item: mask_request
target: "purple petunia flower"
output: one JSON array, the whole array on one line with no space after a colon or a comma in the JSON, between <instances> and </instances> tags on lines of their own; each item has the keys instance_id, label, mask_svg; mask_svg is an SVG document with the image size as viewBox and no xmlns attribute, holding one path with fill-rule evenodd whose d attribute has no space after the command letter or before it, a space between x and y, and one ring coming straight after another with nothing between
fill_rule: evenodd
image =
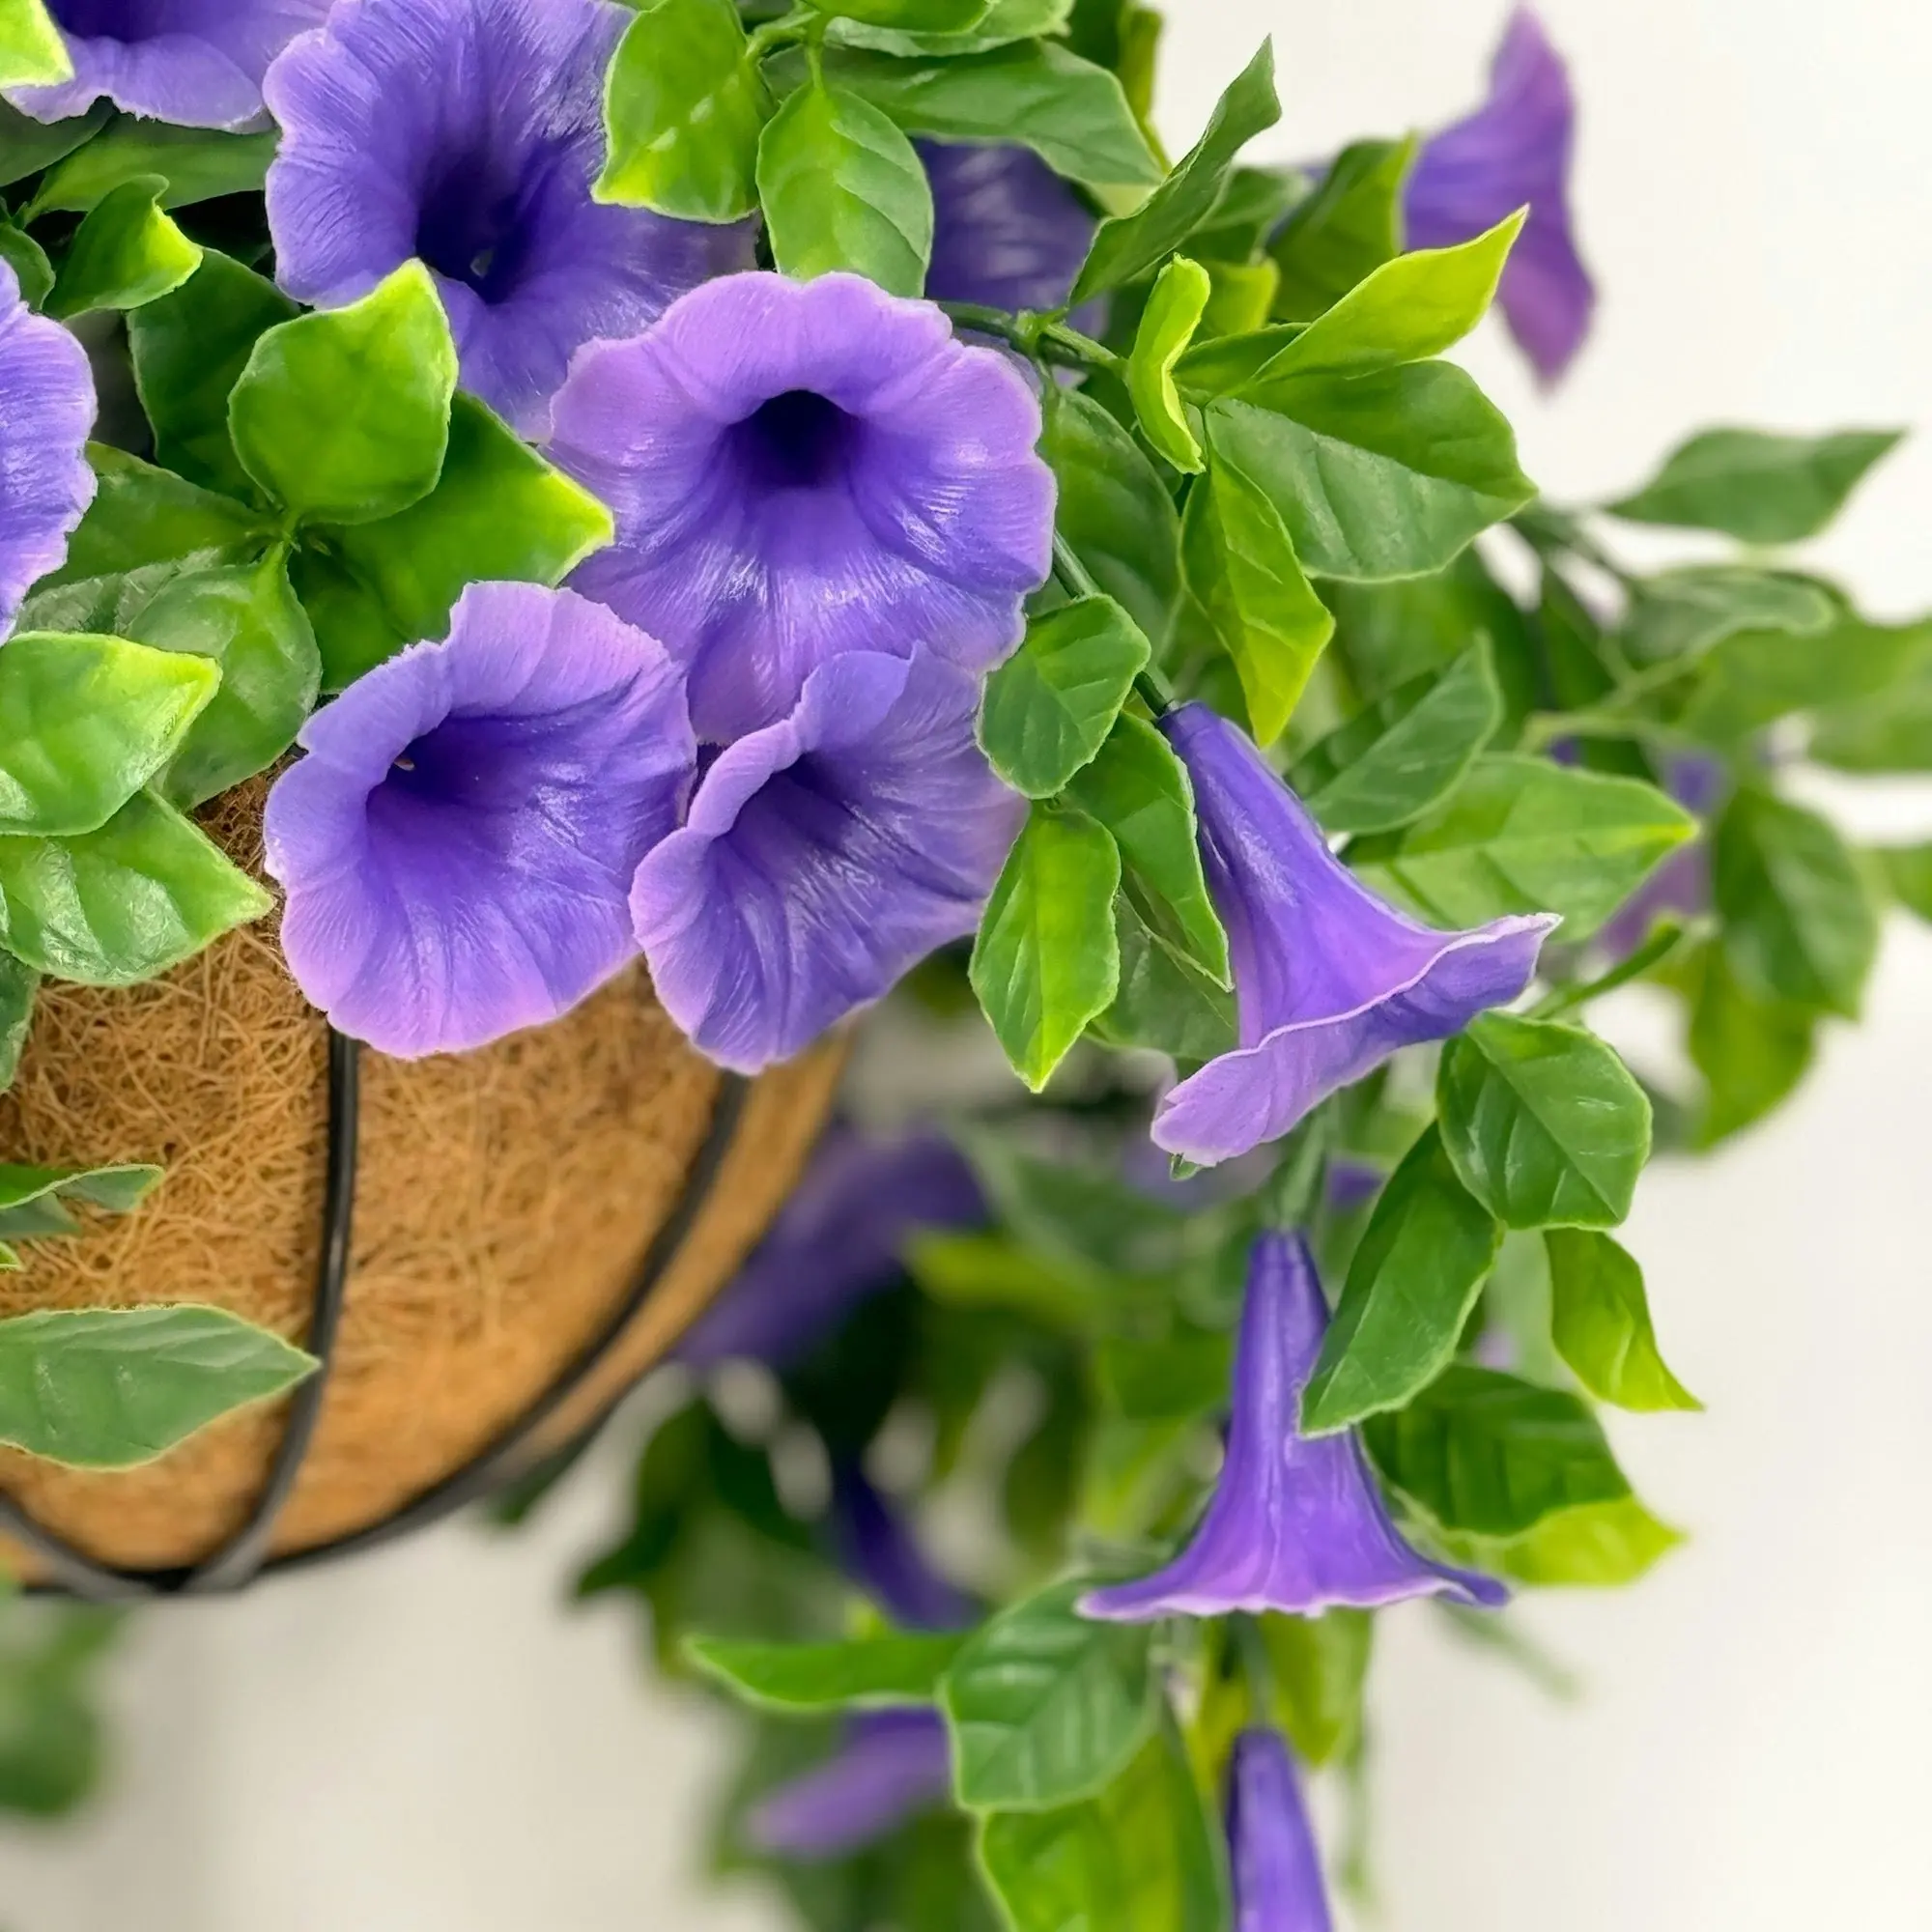
<instances>
[{"instance_id":1,"label":"purple petunia flower","mask_svg":"<svg viewBox=\"0 0 1932 1932\"><path fill-rule=\"evenodd\" d=\"M1331 1932L1332 1923L1320 1858L1296 1772L1284 1739L1273 1729L1250 1728L1238 1734L1233 1750L1227 1806L1227 1822L1235 1909L1234 1932Z\"/></svg>"},{"instance_id":2,"label":"purple petunia flower","mask_svg":"<svg viewBox=\"0 0 1932 1932\"><path fill-rule=\"evenodd\" d=\"M812 670L792 715L725 748L701 780L684 825L641 861L631 897L633 916L660 1001L688 1036L715 1062L748 1073L796 1053L849 1012L877 999L937 947L970 933L1019 827L1024 803L995 777L974 738L979 680L920 649L909 659L848 651Z\"/></svg>"},{"instance_id":3,"label":"purple petunia flower","mask_svg":"<svg viewBox=\"0 0 1932 1932\"><path fill-rule=\"evenodd\" d=\"M273 64L265 92L285 135L268 181L268 210L282 285L300 300L327 307L357 299L412 256L435 273L459 349L464 384L527 434L541 434L574 352L592 338L632 336L657 319L677 297L710 276L749 266L753 256L750 226L707 226L593 201L592 186L604 160L603 80L608 62L631 14L605 0L339 0L323 30L305 36Z\"/></svg>"},{"instance_id":4,"label":"purple petunia flower","mask_svg":"<svg viewBox=\"0 0 1932 1932\"><path fill-rule=\"evenodd\" d=\"M841 1747L829 1761L769 1792L747 1819L750 1842L765 1853L805 1861L831 1861L864 1848L945 1801L951 1787L950 1747L942 1718L929 1708L863 1713L849 1722Z\"/></svg>"},{"instance_id":5,"label":"purple petunia flower","mask_svg":"<svg viewBox=\"0 0 1932 1932\"><path fill-rule=\"evenodd\" d=\"M76 339L57 323L34 314L22 298L13 267L0 260L0 636L9 628L30 584L63 561L69 536L92 500L97 483L83 453L97 409L89 358Z\"/></svg>"},{"instance_id":6,"label":"purple petunia flower","mask_svg":"<svg viewBox=\"0 0 1932 1932\"><path fill-rule=\"evenodd\" d=\"M129 113L193 128L241 128L264 117L263 78L270 63L292 39L325 19L330 0L47 0L49 14L62 34L74 74L65 83L9 90L11 103L37 119L51 122L81 114L101 96Z\"/></svg>"},{"instance_id":7,"label":"purple petunia flower","mask_svg":"<svg viewBox=\"0 0 1932 1932\"><path fill-rule=\"evenodd\" d=\"M469 1049L563 1013L636 955L625 899L641 856L672 829L695 769L696 750L675 668L656 642L585 599L523 583L472 584L455 608L447 642L416 644L370 671L308 722L299 738L308 755L278 780L269 800L266 828L269 870L287 888L282 943L297 982L339 1030L400 1058Z\"/></svg>"},{"instance_id":8,"label":"purple petunia flower","mask_svg":"<svg viewBox=\"0 0 1932 1932\"><path fill-rule=\"evenodd\" d=\"M1550 915L1512 916L1472 931L1445 933L1418 925L1372 895L1334 858L1310 816L1240 729L1205 706L1191 702L1168 714L1161 725L1193 777L1207 878L1230 938L1241 1043L1172 1089L1159 1103L1151 1135L1157 1145L1201 1165L1214 1165L1284 1134L1323 1098L1366 1074L1400 1048L1454 1035L1481 1010L1518 998L1532 977L1544 939L1558 922Z\"/></svg>"},{"instance_id":9,"label":"purple petunia flower","mask_svg":"<svg viewBox=\"0 0 1932 1932\"><path fill-rule=\"evenodd\" d=\"M1150 1577L1090 1592L1078 1606L1088 1616L1125 1622L1264 1610L1310 1616L1339 1605L1373 1608L1422 1594L1447 1594L1464 1603L1494 1605L1507 1595L1493 1579L1431 1561L1405 1543L1389 1515L1355 1431L1310 1438L1301 1433L1298 1405L1322 1345L1330 1317L1311 1255L1301 1237L1268 1233L1254 1247L1236 1354L1233 1402L1224 1465L1203 1519L1183 1552Z\"/></svg>"},{"instance_id":10,"label":"purple petunia flower","mask_svg":"<svg viewBox=\"0 0 1932 1932\"><path fill-rule=\"evenodd\" d=\"M1591 323L1596 292L1575 242L1569 198L1576 107L1565 66L1533 12L1524 7L1514 14L1493 63L1489 99L1474 112L1424 145L1407 186L1406 208L1408 245L1418 248L1453 245L1485 232L1525 203L1531 212L1502 275L1498 299L1511 331L1546 383L1560 377L1580 348Z\"/></svg>"},{"instance_id":11,"label":"purple petunia flower","mask_svg":"<svg viewBox=\"0 0 1932 1932\"><path fill-rule=\"evenodd\" d=\"M935 217L933 246L925 287L929 299L976 303L1012 311L1056 309L1066 299L1088 251L1097 222L1073 190L1029 149L1017 145L916 143L932 188Z\"/></svg>"},{"instance_id":12,"label":"purple petunia flower","mask_svg":"<svg viewBox=\"0 0 1932 1932\"><path fill-rule=\"evenodd\" d=\"M841 650L907 654L917 643L974 671L990 668L1020 640L1023 598L1044 581L1050 560L1055 485L1035 448L1041 422L1036 395L1002 355L957 342L942 310L838 272L804 284L758 272L716 280L687 296L641 340L586 349L556 400L551 457L613 509L617 541L581 566L572 582L660 635L690 670L694 720L700 738L723 743L786 717L813 668Z\"/></svg>"},{"instance_id":13,"label":"purple petunia flower","mask_svg":"<svg viewBox=\"0 0 1932 1932\"><path fill-rule=\"evenodd\" d=\"M855 1465L845 1464L835 1471L832 1517L842 1568L894 1622L903 1629L945 1632L966 1628L974 1622L977 1610L972 1599L933 1568L907 1525Z\"/></svg>"}]
</instances>

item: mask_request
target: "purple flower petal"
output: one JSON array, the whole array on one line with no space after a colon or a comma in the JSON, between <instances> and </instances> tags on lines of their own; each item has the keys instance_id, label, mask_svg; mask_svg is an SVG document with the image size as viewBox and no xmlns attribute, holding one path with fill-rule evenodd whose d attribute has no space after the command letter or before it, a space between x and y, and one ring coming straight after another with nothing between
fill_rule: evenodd
<instances>
[{"instance_id":1,"label":"purple flower petal","mask_svg":"<svg viewBox=\"0 0 1932 1932\"><path fill-rule=\"evenodd\" d=\"M237 129L263 119L263 77L271 61L294 38L326 18L330 0L48 0L48 11L62 33L74 71L71 80L50 86L9 90L8 99L23 112L48 123L79 114L103 96L129 113L190 127Z\"/></svg>"},{"instance_id":2,"label":"purple flower petal","mask_svg":"<svg viewBox=\"0 0 1932 1932\"><path fill-rule=\"evenodd\" d=\"M1702 836L1676 852L1646 879L1596 935L1596 943L1608 959L1622 960L1642 945L1661 917L1677 913L1691 918L1709 911L1713 900L1709 836ZM1706 819L1714 814L1729 781L1723 761L1701 753L1672 758L1665 773L1666 787L1676 801Z\"/></svg>"},{"instance_id":3,"label":"purple flower petal","mask_svg":"<svg viewBox=\"0 0 1932 1932\"><path fill-rule=\"evenodd\" d=\"M0 261L0 636L10 626L30 584L63 562L69 537L93 498L97 481L83 454L97 407L89 360L77 340L62 326L33 313L21 298L14 269Z\"/></svg>"},{"instance_id":4,"label":"purple flower petal","mask_svg":"<svg viewBox=\"0 0 1932 1932\"><path fill-rule=\"evenodd\" d=\"M1282 1736L1270 1729L1251 1728L1236 1737L1232 1759L1227 1814L1235 1910L1235 1932L1331 1932L1332 1923L1320 1859L1294 1766Z\"/></svg>"},{"instance_id":5,"label":"purple flower petal","mask_svg":"<svg viewBox=\"0 0 1932 1932\"><path fill-rule=\"evenodd\" d=\"M1011 311L1055 309L1065 301L1088 251L1097 222L1079 198L1033 151L1017 145L975 145L919 142L917 146L932 187L935 209L933 250L925 287L929 299L977 303Z\"/></svg>"},{"instance_id":6,"label":"purple flower petal","mask_svg":"<svg viewBox=\"0 0 1932 1932\"><path fill-rule=\"evenodd\" d=\"M1480 1011L1517 998L1527 985L1554 916L1515 916L1469 932L1442 933L1408 921L1370 893L1332 856L1311 817L1238 728L1202 704L1185 704L1161 724L1192 774L1209 888L1229 932L1241 1043L1174 1088L1158 1105L1152 1136L1157 1146L1208 1167L1287 1133L1322 1098L1365 1075L1401 1047L1453 1036Z\"/></svg>"},{"instance_id":7,"label":"purple flower petal","mask_svg":"<svg viewBox=\"0 0 1932 1932\"><path fill-rule=\"evenodd\" d=\"M910 659L849 651L813 670L791 716L724 749L700 782L685 825L648 854L638 870L631 909L660 1000L688 1036L720 1065L749 1073L798 1052L843 1016L878 998L938 946L970 933L1017 831L1024 804L995 778L974 739L978 680L921 650Z\"/></svg>"},{"instance_id":8,"label":"purple flower petal","mask_svg":"<svg viewBox=\"0 0 1932 1932\"><path fill-rule=\"evenodd\" d=\"M841 650L907 654L916 644L976 671L1003 659L1023 635L1023 598L1043 581L1049 566L1055 486L1037 453L1040 410L1026 382L1000 354L955 342L945 315L929 303L894 298L862 277L832 273L806 284L759 273L720 278L687 296L642 339L586 349L556 400L551 456L613 509L617 541L581 566L572 582L660 635L691 671L693 717L701 739L723 743L785 717L814 668Z\"/></svg>"},{"instance_id":9,"label":"purple flower petal","mask_svg":"<svg viewBox=\"0 0 1932 1932\"><path fill-rule=\"evenodd\" d=\"M941 1632L965 1629L976 1620L976 1605L969 1596L934 1570L909 1528L856 1466L846 1465L835 1471L833 1520L842 1567L887 1615L903 1629Z\"/></svg>"},{"instance_id":10,"label":"purple flower petal","mask_svg":"<svg viewBox=\"0 0 1932 1932\"><path fill-rule=\"evenodd\" d=\"M1499 300L1512 332L1546 383L1556 380L1573 360L1589 329L1596 291L1576 245L1569 196L1576 112L1566 67L1533 13L1524 7L1514 15L1493 63L1489 99L1475 112L1425 144L1408 185L1406 208L1409 245L1434 248L1468 241L1527 203L1531 213L1502 276Z\"/></svg>"},{"instance_id":11,"label":"purple flower petal","mask_svg":"<svg viewBox=\"0 0 1932 1932\"><path fill-rule=\"evenodd\" d=\"M1445 1594L1464 1603L1494 1605L1507 1594L1491 1578L1430 1561L1408 1546L1394 1526L1355 1431L1311 1438L1300 1433L1299 1403L1321 1348L1330 1316L1312 1259L1302 1238L1271 1233L1255 1244L1236 1350L1233 1404L1224 1465L1204 1517L1185 1549L1170 1564L1147 1577L1089 1593L1079 1605L1087 1616L1124 1621L1271 1610L1309 1616L1336 1606L1373 1608L1422 1594Z\"/></svg>"},{"instance_id":12,"label":"purple flower petal","mask_svg":"<svg viewBox=\"0 0 1932 1932\"><path fill-rule=\"evenodd\" d=\"M750 226L708 227L592 200L604 156L603 72L631 14L605 0L339 0L323 30L304 37L273 65L265 93L285 135L268 183L268 212L283 287L301 300L328 307L357 299L408 258L421 257L436 276L459 349L464 384L529 435L540 434L574 353L592 338L631 336L657 319L676 298L709 276L749 266L753 254Z\"/></svg>"},{"instance_id":13,"label":"purple flower petal","mask_svg":"<svg viewBox=\"0 0 1932 1932\"><path fill-rule=\"evenodd\" d=\"M268 868L287 889L282 943L297 982L339 1030L401 1058L468 1049L558 1016L636 956L625 899L639 860L674 826L696 755L676 670L660 646L603 609L566 592L494 582L470 586L456 607L446 643L418 643L369 672L309 722L299 739L308 755L276 781L267 811Z\"/></svg>"},{"instance_id":14,"label":"purple flower petal","mask_svg":"<svg viewBox=\"0 0 1932 1932\"><path fill-rule=\"evenodd\" d=\"M945 1800L951 1784L950 1753L944 1723L935 1712L923 1709L868 1713L854 1719L838 1751L822 1765L768 1793L748 1819L747 1833L753 1845L766 1853L806 1861L831 1861L866 1847Z\"/></svg>"}]
</instances>

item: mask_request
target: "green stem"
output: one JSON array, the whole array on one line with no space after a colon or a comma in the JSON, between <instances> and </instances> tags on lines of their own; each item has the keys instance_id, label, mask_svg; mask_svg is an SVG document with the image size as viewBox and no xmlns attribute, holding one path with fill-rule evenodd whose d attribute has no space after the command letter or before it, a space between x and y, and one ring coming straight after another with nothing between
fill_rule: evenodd
<instances>
[{"instance_id":1,"label":"green stem","mask_svg":"<svg viewBox=\"0 0 1932 1932\"><path fill-rule=\"evenodd\" d=\"M1105 594L1062 532L1056 529L1053 539L1053 573L1069 597L1078 599ZM1134 689L1155 720L1162 718L1173 706L1173 696L1156 670L1151 665L1135 674Z\"/></svg>"},{"instance_id":2,"label":"green stem","mask_svg":"<svg viewBox=\"0 0 1932 1932\"><path fill-rule=\"evenodd\" d=\"M1556 987L1531 1009L1530 1017L1537 1019L1557 1018L1643 977L1678 948L1691 928L1682 923L1669 919L1660 921L1649 938L1625 959L1593 980Z\"/></svg>"},{"instance_id":3,"label":"green stem","mask_svg":"<svg viewBox=\"0 0 1932 1932\"><path fill-rule=\"evenodd\" d=\"M1044 316L1024 312L1017 315L983 304L948 300L937 304L958 327L1002 340L1036 362L1084 370L1117 370L1122 366L1122 359L1098 343Z\"/></svg>"}]
</instances>

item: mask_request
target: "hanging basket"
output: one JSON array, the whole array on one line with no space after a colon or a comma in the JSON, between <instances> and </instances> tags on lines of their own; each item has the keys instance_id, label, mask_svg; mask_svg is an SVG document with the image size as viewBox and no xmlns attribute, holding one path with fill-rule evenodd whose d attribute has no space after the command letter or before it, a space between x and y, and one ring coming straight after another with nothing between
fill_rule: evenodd
<instances>
[{"instance_id":1,"label":"hanging basket","mask_svg":"<svg viewBox=\"0 0 1932 1932\"><path fill-rule=\"evenodd\" d=\"M23 1576L98 1596L230 1589L260 1570L364 1547L433 1520L570 1445L667 1349L729 1277L786 1194L829 1106L839 1056L825 1048L750 1084L720 1072L687 1046L635 968L557 1022L469 1055L398 1063L334 1036L288 978L271 920L238 931L160 980L124 991L47 987L14 1087L0 1102L0 1158L53 1166L149 1161L166 1170L156 1194L125 1220L92 1220L83 1239L36 1243L23 1274L0 1277L0 1312L187 1302L219 1305L309 1348L326 1366L290 1398L225 1417L151 1465L88 1473L0 1450L0 1528ZM234 857L261 876L261 784L225 798L203 823Z\"/></svg>"}]
</instances>

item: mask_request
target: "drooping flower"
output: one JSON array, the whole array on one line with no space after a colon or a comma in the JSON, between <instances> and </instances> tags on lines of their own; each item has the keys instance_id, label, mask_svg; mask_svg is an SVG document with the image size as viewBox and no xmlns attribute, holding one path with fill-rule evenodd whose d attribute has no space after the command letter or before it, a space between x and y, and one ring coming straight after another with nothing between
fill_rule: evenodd
<instances>
[{"instance_id":1,"label":"drooping flower","mask_svg":"<svg viewBox=\"0 0 1932 1932\"><path fill-rule=\"evenodd\" d=\"M1066 299L1091 243L1097 222L1073 190L1029 149L1018 145L916 143L932 188L935 219L932 254L925 286L928 298L976 303L1011 311L1055 309Z\"/></svg>"},{"instance_id":2,"label":"drooping flower","mask_svg":"<svg viewBox=\"0 0 1932 1932\"><path fill-rule=\"evenodd\" d=\"M896 1625L907 1630L946 1631L963 1629L976 1619L973 1600L934 1569L909 1527L857 1466L847 1463L835 1470L832 1517L842 1568Z\"/></svg>"},{"instance_id":3,"label":"drooping flower","mask_svg":"<svg viewBox=\"0 0 1932 1932\"><path fill-rule=\"evenodd\" d=\"M790 716L725 748L703 776L684 823L641 861L631 897L635 924L660 1001L688 1036L720 1065L749 1073L799 1051L847 1013L877 999L931 951L971 931L1018 829L1022 802L996 779L973 737L979 681L922 649L908 659L854 650L812 670Z\"/></svg>"},{"instance_id":4,"label":"drooping flower","mask_svg":"<svg viewBox=\"0 0 1932 1932\"><path fill-rule=\"evenodd\" d=\"M690 670L693 717L700 738L723 743L786 717L813 668L841 650L907 654L917 645L975 671L990 668L1019 641L1023 599L1044 580L1050 559L1054 484L1034 447L1041 430L1038 403L1024 380L997 352L959 344L938 307L891 296L864 278L836 272L805 284L761 272L718 279L685 297L642 339L586 349L556 400L551 456L613 510L617 541L581 566L572 582L660 636Z\"/></svg>"},{"instance_id":5,"label":"drooping flower","mask_svg":"<svg viewBox=\"0 0 1932 1932\"><path fill-rule=\"evenodd\" d=\"M367 673L307 723L299 741L308 754L275 782L265 822L269 869L287 889L282 942L296 980L337 1029L400 1058L464 1050L558 1016L635 956L626 897L639 859L672 828L694 774L696 753L676 669L656 642L588 600L525 583L472 584L456 607L447 642L416 644Z\"/></svg>"},{"instance_id":6,"label":"drooping flower","mask_svg":"<svg viewBox=\"0 0 1932 1932\"><path fill-rule=\"evenodd\" d=\"M1161 724L1193 777L1208 882L1228 931L1234 966L1240 1043L1171 1090L1157 1108L1152 1136L1158 1146L1207 1167L1287 1133L1321 1098L1366 1074L1401 1047L1452 1036L1483 1009L1513 1000L1526 987L1554 917L1515 915L1471 931L1444 933L1416 924L1369 893L1332 855L1311 817L1239 729L1202 704L1184 704Z\"/></svg>"},{"instance_id":7,"label":"drooping flower","mask_svg":"<svg viewBox=\"0 0 1932 1932\"><path fill-rule=\"evenodd\" d=\"M358 299L405 261L417 256L435 273L460 353L463 384L527 434L540 434L573 354L588 340L631 336L654 322L678 296L709 276L750 266L753 244L749 227L692 224L592 200L604 157L603 83L607 64L631 14L608 0L339 0L323 30L304 36L274 63L264 91L285 134L268 182L268 210L282 285L300 300L327 307Z\"/></svg>"},{"instance_id":8,"label":"drooping flower","mask_svg":"<svg viewBox=\"0 0 1932 1932\"><path fill-rule=\"evenodd\" d=\"M929 1708L863 1713L850 1721L838 1750L828 1761L768 1793L748 1818L747 1834L753 1846L767 1853L808 1861L836 1860L862 1849L945 1801L951 1785L950 1747L943 1719Z\"/></svg>"},{"instance_id":9,"label":"drooping flower","mask_svg":"<svg viewBox=\"0 0 1932 1932\"><path fill-rule=\"evenodd\" d=\"M102 96L132 114L190 127L232 129L245 127L263 118L263 79L268 67L292 39L325 19L330 0L47 0L48 12L61 33L74 72L70 80L49 86L10 89L8 99L25 113L48 123L80 114Z\"/></svg>"},{"instance_id":10,"label":"drooping flower","mask_svg":"<svg viewBox=\"0 0 1932 1932\"><path fill-rule=\"evenodd\" d=\"M1566 66L1532 11L1523 7L1514 14L1493 62L1489 99L1475 112L1427 141L1418 156L1405 198L1408 245L1418 248L1453 245L1481 234L1525 204L1531 212L1502 276L1498 298L1511 332L1546 383L1561 376L1582 345L1591 322L1596 291L1576 243L1569 197L1576 112Z\"/></svg>"},{"instance_id":11,"label":"drooping flower","mask_svg":"<svg viewBox=\"0 0 1932 1932\"><path fill-rule=\"evenodd\" d=\"M59 324L35 314L21 298L14 269L0 261L0 637L10 626L30 584L63 561L68 538L93 498L96 479L83 454L97 407L88 356L76 338Z\"/></svg>"},{"instance_id":12,"label":"drooping flower","mask_svg":"<svg viewBox=\"0 0 1932 1932\"><path fill-rule=\"evenodd\" d=\"M1183 1552L1151 1576L1090 1592L1080 1603L1082 1614L1120 1622L1266 1610L1310 1616L1337 1606L1372 1608L1419 1595L1443 1593L1466 1604L1496 1605L1507 1594L1493 1579L1429 1560L1408 1546L1395 1527L1355 1431L1308 1438L1299 1426L1299 1402L1321 1350L1330 1317L1311 1255L1301 1237L1268 1233L1254 1247L1236 1354L1233 1402L1223 1468L1202 1520Z\"/></svg>"},{"instance_id":13,"label":"drooping flower","mask_svg":"<svg viewBox=\"0 0 1932 1932\"><path fill-rule=\"evenodd\" d=\"M1296 1771L1283 1737L1271 1728L1245 1729L1236 1740L1231 1764L1226 1816L1235 1909L1234 1932L1331 1932L1332 1922L1319 1854Z\"/></svg>"}]
</instances>

